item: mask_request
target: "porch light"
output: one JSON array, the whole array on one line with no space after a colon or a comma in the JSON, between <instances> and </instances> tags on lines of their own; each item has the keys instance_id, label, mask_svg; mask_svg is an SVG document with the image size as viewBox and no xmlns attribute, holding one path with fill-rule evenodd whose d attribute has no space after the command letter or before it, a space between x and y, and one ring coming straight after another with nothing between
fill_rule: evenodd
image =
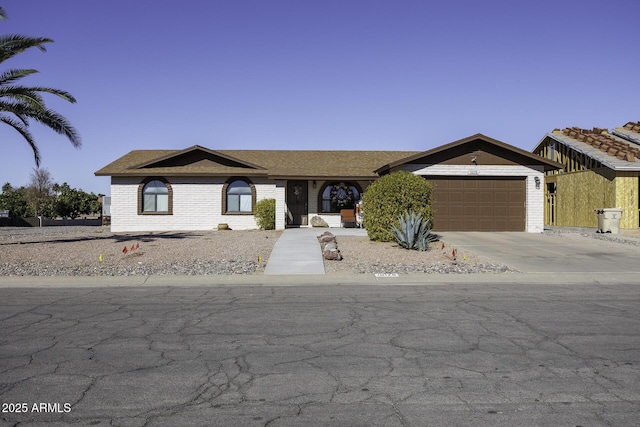
<instances>
[{"instance_id":1,"label":"porch light","mask_svg":"<svg viewBox=\"0 0 640 427\"><path fill-rule=\"evenodd\" d=\"M540 185L541 183L540 178L536 176L535 178L534 176L534 180L536 189L540 189Z\"/></svg>"}]
</instances>

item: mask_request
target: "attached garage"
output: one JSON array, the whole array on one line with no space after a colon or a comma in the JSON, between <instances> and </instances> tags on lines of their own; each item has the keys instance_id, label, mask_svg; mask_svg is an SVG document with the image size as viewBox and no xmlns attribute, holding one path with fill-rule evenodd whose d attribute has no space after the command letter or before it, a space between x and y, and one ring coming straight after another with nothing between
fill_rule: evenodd
<instances>
[{"instance_id":1,"label":"attached garage","mask_svg":"<svg viewBox=\"0 0 640 427\"><path fill-rule=\"evenodd\" d=\"M439 231L526 231L526 190L524 177L481 177L475 178L448 176L444 177L426 176L425 178L433 184L433 190L434 226Z\"/></svg>"},{"instance_id":2,"label":"attached garage","mask_svg":"<svg viewBox=\"0 0 640 427\"><path fill-rule=\"evenodd\" d=\"M416 154L376 170L380 175L402 169L423 176L433 184L434 231L511 231L542 232L544 228L544 191L542 187L544 180L544 171L559 169L562 165L505 143L479 134L430 150Z\"/></svg>"}]
</instances>

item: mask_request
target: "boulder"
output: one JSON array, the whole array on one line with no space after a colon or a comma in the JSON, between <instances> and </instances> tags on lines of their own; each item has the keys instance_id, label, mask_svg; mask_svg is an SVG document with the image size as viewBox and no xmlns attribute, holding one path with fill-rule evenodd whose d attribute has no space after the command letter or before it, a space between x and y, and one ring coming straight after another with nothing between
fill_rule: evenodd
<instances>
[{"instance_id":1,"label":"boulder","mask_svg":"<svg viewBox=\"0 0 640 427\"><path fill-rule=\"evenodd\" d=\"M325 220L318 216L313 216L311 219L311 223L312 227L328 227L328 225L326 221Z\"/></svg>"},{"instance_id":2,"label":"boulder","mask_svg":"<svg viewBox=\"0 0 640 427\"><path fill-rule=\"evenodd\" d=\"M333 242L329 242L324 246L324 250L327 251L336 251L338 250L338 246L336 242L334 240Z\"/></svg>"},{"instance_id":3,"label":"boulder","mask_svg":"<svg viewBox=\"0 0 640 427\"><path fill-rule=\"evenodd\" d=\"M323 252L324 258L324 259L329 260L338 260L338 261L342 260L342 256L338 250L326 250Z\"/></svg>"},{"instance_id":4,"label":"boulder","mask_svg":"<svg viewBox=\"0 0 640 427\"><path fill-rule=\"evenodd\" d=\"M335 237L331 232L327 231L325 231L319 236L318 237L319 242L323 243L331 241L335 241Z\"/></svg>"}]
</instances>

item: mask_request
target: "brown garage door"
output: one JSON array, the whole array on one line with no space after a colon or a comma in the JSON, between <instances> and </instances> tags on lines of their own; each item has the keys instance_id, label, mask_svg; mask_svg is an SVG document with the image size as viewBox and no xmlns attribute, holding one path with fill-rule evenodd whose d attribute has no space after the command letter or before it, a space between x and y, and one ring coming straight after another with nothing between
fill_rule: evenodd
<instances>
[{"instance_id":1,"label":"brown garage door","mask_svg":"<svg viewBox=\"0 0 640 427\"><path fill-rule=\"evenodd\" d=\"M524 178L501 178L493 177L489 178L471 177L426 177L433 183L434 231L525 231L525 202L526 198Z\"/></svg>"}]
</instances>

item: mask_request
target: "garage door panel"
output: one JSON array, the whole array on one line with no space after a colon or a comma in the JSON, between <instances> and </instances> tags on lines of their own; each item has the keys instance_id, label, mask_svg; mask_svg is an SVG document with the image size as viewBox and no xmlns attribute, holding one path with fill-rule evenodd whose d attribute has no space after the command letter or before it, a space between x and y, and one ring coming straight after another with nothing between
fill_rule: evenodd
<instances>
[{"instance_id":1,"label":"garage door panel","mask_svg":"<svg viewBox=\"0 0 640 427\"><path fill-rule=\"evenodd\" d=\"M448 215L452 217L461 217L465 215L464 208L461 204L456 206L449 206L448 209Z\"/></svg>"},{"instance_id":2,"label":"garage door panel","mask_svg":"<svg viewBox=\"0 0 640 427\"><path fill-rule=\"evenodd\" d=\"M500 221L491 220L481 219L477 222L478 227L477 228L482 230L490 228L495 226L495 224ZM462 231L466 231L468 230L464 230Z\"/></svg>"},{"instance_id":3,"label":"garage door panel","mask_svg":"<svg viewBox=\"0 0 640 427\"><path fill-rule=\"evenodd\" d=\"M462 202L466 204L474 203L478 203L478 202L483 199L481 198L479 193L477 192L472 192L466 191L463 196L463 200Z\"/></svg>"},{"instance_id":4,"label":"garage door panel","mask_svg":"<svg viewBox=\"0 0 640 427\"><path fill-rule=\"evenodd\" d=\"M496 228L501 230L504 229L508 229L510 225L510 222L506 219L502 219L496 218L491 225L492 226Z\"/></svg>"},{"instance_id":5,"label":"garage door panel","mask_svg":"<svg viewBox=\"0 0 640 427\"><path fill-rule=\"evenodd\" d=\"M463 221L463 227L462 231L470 229L477 229L479 226L479 220L476 218L465 218Z\"/></svg>"},{"instance_id":6,"label":"garage door panel","mask_svg":"<svg viewBox=\"0 0 640 427\"><path fill-rule=\"evenodd\" d=\"M458 203L459 204L463 203L464 199L464 193L455 191L450 191L448 195L448 201L451 205L452 204Z\"/></svg>"},{"instance_id":7,"label":"garage door panel","mask_svg":"<svg viewBox=\"0 0 640 427\"><path fill-rule=\"evenodd\" d=\"M492 215L494 210L492 206L479 206L477 212L477 214L481 217L487 217Z\"/></svg>"},{"instance_id":8,"label":"garage door panel","mask_svg":"<svg viewBox=\"0 0 640 427\"><path fill-rule=\"evenodd\" d=\"M516 228L521 226L521 223L518 221L512 220L514 221L509 221L508 227L512 229L516 229Z\"/></svg>"},{"instance_id":9,"label":"garage door panel","mask_svg":"<svg viewBox=\"0 0 640 427\"><path fill-rule=\"evenodd\" d=\"M475 180L473 181L466 181L471 185L472 185L480 190L484 190L493 191L496 185L496 183L490 181L480 180Z\"/></svg>"},{"instance_id":10,"label":"garage door panel","mask_svg":"<svg viewBox=\"0 0 640 427\"><path fill-rule=\"evenodd\" d=\"M471 206L466 205L462 207L462 213L465 217L466 220L467 216L469 218L476 219L474 218L478 216L478 210L479 210L477 205Z\"/></svg>"},{"instance_id":11,"label":"garage door panel","mask_svg":"<svg viewBox=\"0 0 640 427\"><path fill-rule=\"evenodd\" d=\"M449 218L448 226L447 230L452 231L460 231L464 230L464 225L462 221L463 220L458 220Z\"/></svg>"},{"instance_id":12,"label":"garage door panel","mask_svg":"<svg viewBox=\"0 0 640 427\"><path fill-rule=\"evenodd\" d=\"M493 177L489 178L469 177L427 177L433 183L434 231L525 231L525 202L526 198L524 178L517 178L513 177L505 178Z\"/></svg>"},{"instance_id":13,"label":"garage door panel","mask_svg":"<svg viewBox=\"0 0 640 427\"><path fill-rule=\"evenodd\" d=\"M522 210L520 207L514 206L509 206L508 209L508 215L511 219L512 218L519 216L521 214Z\"/></svg>"},{"instance_id":14,"label":"garage door panel","mask_svg":"<svg viewBox=\"0 0 640 427\"><path fill-rule=\"evenodd\" d=\"M510 204L514 204L519 203L522 205L524 205L526 199L525 199L524 195L521 195L510 193L509 202Z\"/></svg>"},{"instance_id":15,"label":"garage door panel","mask_svg":"<svg viewBox=\"0 0 640 427\"><path fill-rule=\"evenodd\" d=\"M494 197L494 201L497 205L497 203L505 204L510 202L510 197L509 193L500 192L496 192L493 196Z\"/></svg>"}]
</instances>

